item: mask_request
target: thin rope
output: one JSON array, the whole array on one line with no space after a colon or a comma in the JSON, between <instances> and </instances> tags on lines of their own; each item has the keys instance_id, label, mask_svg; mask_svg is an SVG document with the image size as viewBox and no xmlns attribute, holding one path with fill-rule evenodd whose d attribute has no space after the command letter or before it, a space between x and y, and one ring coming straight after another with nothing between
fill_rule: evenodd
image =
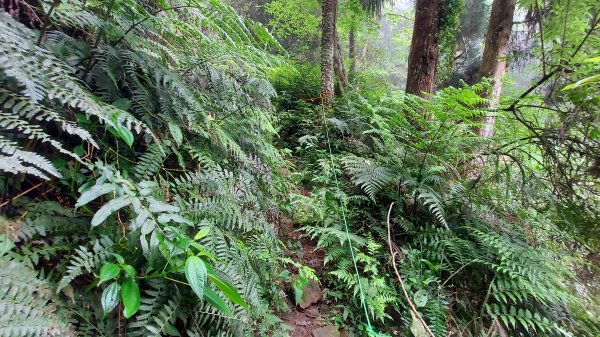
<instances>
[{"instance_id":1,"label":"thin rope","mask_svg":"<svg viewBox=\"0 0 600 337\"><path fill-rule=\"evenodd\" d=\"M358 282L360 297L362 306L364 310L367 323L367 332L372 336L376 335L372 327L370 320L367 306L365 300L364 292L358 267L354 252L353 246L351 240L349 228L346 215L345 206L344 202L342 200L341 205L341 210L343 222L345 228L346 236L348 242L353 263ZM329 129L325 115L325 108L323 104L321 104L322 112L323 122L325 126L326 133L326 137L332 168L334 179L336 186L337 190L341 191L340 185L335 168L335 164L329 133Z\"/></svg>"}]
</instances>

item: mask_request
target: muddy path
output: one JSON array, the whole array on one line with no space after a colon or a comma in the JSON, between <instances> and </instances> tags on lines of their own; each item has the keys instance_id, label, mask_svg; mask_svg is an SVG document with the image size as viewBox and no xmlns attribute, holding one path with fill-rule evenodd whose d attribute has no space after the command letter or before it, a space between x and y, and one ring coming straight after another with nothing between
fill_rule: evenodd
<instances>
[{"instance_id":1,"label":"muddy path","mask_svg":"<svg viewBox=\"0 0 600 337\"><path fill-rule=\"evenodd\" d=\"M290 332L290 337L333 337L340 336L339 332L332 327L330 321L328 320L330 308L327 302L323 300L321 292L323 285L322 283L317 287L311 287L305 291L312 293L306 295L315 299L317 295L320 299L314 304L304 303L305 309L295 305L292 298L289 295L286 300L291 311L279 313L279 317L288 325L293 329ZM324 278L324 252L316 249L316 242L312 240L304 234L291 230L288 238L290 242L297 242L296 251L287 251L286 254L295 261L314 269L320 281ZM315 292L319 292L318 296Z\"/></svg>"}]
</instances>

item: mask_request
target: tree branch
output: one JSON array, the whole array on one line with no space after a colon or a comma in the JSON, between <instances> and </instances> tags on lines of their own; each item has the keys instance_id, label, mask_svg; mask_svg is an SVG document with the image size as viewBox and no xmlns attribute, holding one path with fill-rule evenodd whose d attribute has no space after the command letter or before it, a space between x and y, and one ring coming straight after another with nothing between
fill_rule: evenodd
<instances>
[{"instance_id":1,"label":"tree branch","mask_svg":"<svg viewBox=\"0 0 600 337\"><path fill-rule=\"evenodd\" d=\"M594 16L591 27L586 34L570 57L568 61L563 64L556 65L553 70L544 75L544 76L518 97L511 105L503 110L508 111L514 111L518 103L556 74L565 68L581 49L585 43L597 27L599 22L598 17L600 13L599 9Z\"/></svg>"}]
</instances>

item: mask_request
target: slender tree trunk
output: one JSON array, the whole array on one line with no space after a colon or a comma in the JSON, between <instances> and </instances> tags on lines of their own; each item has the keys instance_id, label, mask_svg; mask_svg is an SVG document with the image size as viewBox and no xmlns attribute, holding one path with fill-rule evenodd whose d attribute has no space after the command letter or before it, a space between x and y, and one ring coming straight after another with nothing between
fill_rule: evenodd
<instances>
[{"instance_id":1,"label":"slender tree trunk","mask_svg":"<svg viewBox=\"0 0 600 337\"><path fill-rule=\"evenodd\" d=\"M365 65L367 61L369 42L368 37L365 41L365 43L361 53L360 64L360 71L364 70Z\"/></svg>"},{"instance_id":2,"label":"slender tree trunk","mask_svg":"<svg viewBox=\"0 0 600 337\"><path fill-rule=\"evenodd\" d=\"M433 93L434 89L436 71L438 59L438 44L439 22L440 11L442 2L441 0L417 0L414 27L408 62L408 70L406 92L424 97L424 93Z\"/></svg>"},{"instance_id":3,"label":"slender tree trunk","mask_svg":"<svg viewBox=\"0 0 600 337\"><path fill-rule=\"evenodd\" d=\"M492 85L491 92L485 92L481 95L489 98L489 104L486 110L486 114L481 120L481 125L474 131L479 135L483 137L493 137L495 126L495 116L492 110L496 108L499 102L502 86L502 81L506 68L509 41L511 33L516 0L494 0L492 6L489 23L485 39L485 43L481 66L478 75L478 79L489 78ZM466 175L472 182L474 187L482 176L482 170L486 160L484 156L480 155L475 151L475 157L471 163L466 166Z\"/></svg>"},{"instance_id":4,"label":"slender tree trunk","mask_svg":"<svg viewBox=\"0 0 600 337\"><path fill-rule=\"evenodd\" d=\"M479 79L490 78L493 87L491 93L484 93L490 100L490 108L495 109L499 103L502 86L502 79L506 69L509 39L511 34L513 17L515 9L515 0L494 0L492 6L481 65L479 72ZM485 137L491 137L494 133L495 116L489 111L487 117L483 117L482 124L478 131L479 135Z\"/></svg>"},{"instance_id":5,"label":"slender tree trunk","mask_svg":"<svg viewBox=\"0 0 600 337\"><path fill-rule=\"evenodd\" d=\"M350 28L349 37L349 51L348 55L350 62L349 69L349 73L351 77L355 72L356 70L356 53L355 30L353 26Z\"/></svg>"},{"instance_id":6,"label":"slender tree trunk","mask_svg":"<svg viewBox=\"0 0 600 337\"><path fill-rule=\"evenodd\" d=\"M322 28L321 51L321 97L323 104L329 105L332 101L334 96L334 59L336 40L336 26L337 4L337 0L322 0Z\"/></svg>"},{"instance_id":7,"label":"slender tree trunk","mask_svg":"<svg viewBox=\"0 0 600 337\"><path fill-rule=\"evenodd\" d=\"M340 43L338 38L336 34L334 56L334 61L335 75L339 81L340 87L342 94L349 89L350 85L349 84L348 77L346 73L343 61L343 57Z\"/></svg>"}]
</instances>

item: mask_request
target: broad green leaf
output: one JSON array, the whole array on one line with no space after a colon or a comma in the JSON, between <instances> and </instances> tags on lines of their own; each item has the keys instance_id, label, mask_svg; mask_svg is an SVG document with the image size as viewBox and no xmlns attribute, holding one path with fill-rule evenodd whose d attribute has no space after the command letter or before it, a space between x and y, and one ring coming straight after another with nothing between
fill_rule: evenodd
<instances>
[{"instance_id":1,"label":"broad green leaf","mask_svg":"<svg viewBox=\"0 0 600 337\"><path fill-rule=\"evenodd\" d=\"M142 226L151 215L151 214L147 209L143 209L137 216L135 220L135 223L137 227Z\"/></svg>"},{"instance_id":2,"label":"broad green leaf","mask_svg":"<svg viewBox=\"0 0 600 337\"><path fill-rule=\"evenodd\" d=\"M118 263L122 265L123 263L124 265L124 259L121 255L116 253L112 253L112 254L116 259Z\"/></svg>"},{"instance_id":3,"label":"broad green leaf","mask_svg":"<svg viewBox=\"0 0 600 337\"><path fill-rule=\"evenodd\" d=\"M425 259L421 259L421 261L425 263L428 267L431 270L435 272L439 269L439 266L434 264L431 262Z\"/></svg>"},{"instance_id":4,"label":"broad green leaf","mask_svg":"<svg viewBox=\"0 0 600 337\"><path fill-rule=\"evenodd\" d=\"M139 310L140 304L140 291L138 286L134 279L130 277L125 279L121 288L121 297L123 302L124 308L123 314L125 318L129 318L135 314Z\"/></svg>"},{"instance_id":5,"label":"broad green leaf","mask_svg":"<svg viewBox=\"0 0 600 337\"><path fill-rule=\"evenodd\" d=\"M145 180L138 183L138 187L142 189L153 189L158 187L159 186L157 182Z\"/></svg>"},{"instance_id":6,"label":"broad green leaf","mask_svg":"<svg viewBox=\"0 0 600 337\"><path fill-rule=\"evenodd\" d=\"M151 214L147 209L143 209L137 216L135 220L135 224L137 228L138 227L142 226L151 215Z\"/></svg>"},{"instance_id":7,"label":"broad green leaf","mask_svg":"<svg viewBox=\"0 0 600 337\"><path fill-rule=\"evenodd\" d=\"M128 277L134 278L136 273L134 267L130 265L125 265L123 268L125 272L130 276Z\"/></svg>"},{"instance_id":8,"label":"broad green leaf","mask_svg":"<svg viewBox=\"0 0 600 337\"><path fill-rule=\"evenodd\" d=\"M295 303L297 305L299 304L304 296L304 292L305 286L309 284L309 280L303 276L299 276L293 281L292 286L294 291Z\"/></svg>"},{"instance_id":9,"label":"broad green leaf","mask_svg":"<svg viewBox=\"0 0 600 337\"><path fill-rule=\"evenodd\" d=\"M111 263L106 263L108 264L103 265L100 271L100 279L98 283L98 285L102 284L102 283L115 278L119 276L120 272L120 268L118 265Z\"/></svg>"},{"instance_id":10,"label":"broad green leaf","mask_svg":"<svg viewBox=\"0 0 600 337\"><path fill-rule=\"evenodd\" d=\"M141 212L146 210L145 207L142 211L142 207L141 200L138 198L133 198L132 201L132 206L135 213L138 214Z\"/></svg>"},{"instance_id":11,"label":"broad green leaf","mask_svg":"<svg viewBox=\"0 0 600 337\"><path fill-rule=\"evenodd\" d=\"M175 240L175 245L185 251L187 251L192 241L187 237L180 237Z\"/></svg>"},{"instance_id":12,"label":"broad green leaf","mask_svg":"<svg viewBox=\"0 0 600 337\"><path fill-rule=\"evenodd\" d=\"M130 147L132 147L134 139L134 136L132 132L126 127L119 123L116 123L114 128L114 132L116 136L124 141Z\"/></svg>"},{"instance_id":13,"label":"broad green leaf","mask_svg":"<svg viewBox=\"0 0 600 337\"><path fill-rule=\"evenodd\" d=\"M224 293L226 297L234 303L239 305L247 309L249 308L246 303L238 292L236 288L232 285L223 279L213 274L208 274L208 276L213 283Z\"/></svg>"},{"instance_id":14,"label":"broad green leaf","mask_svg":"<svg viewBox=\"0 0 600 337\"><path fill-rule=\"evenodd\" d=\"M194 241L192 241L190 240L189 244L198 250L198 253L195 255L200 257L205 256L209 259L207 260L212 260L216 259L216 257L214 253L209 252L200 244Z\"/></svg>"},{"instance_id":15,"label":"broad green leaf","mask_svg":"<svg viewBox=\"0 0 600 337\"><path fill-rule=\"evenodd\" d=\"M587 63L600 63L600 56L595 56L597 57L593 57L585 60L584 62Z\"/></svg>"},{"instance_id":16,"label":"broad green leaf","mask_svg":"<svg viewBox=\"0 0 600 337\"><path fill-rule=\"evenodd\" d=\"M193 225L193 224L190 220L186 219L180 215L179 214L163 213L158 216L157 220L158 222L163 224L172 221L176 223L180 223L189 225Z\"/></svg>"},{"instance_id":17,"label":"broad green leaf","mask_svg":"<svg viewBox=\"0 0 600 337\"><path fill-rule=\"evenodd\" d=\"M73 147L73 151L77 156L82 157L84 155L85 151L82 145L79 145L74 148Z\"/></svg>"},{"instance_id":18,"label":"broad green leaf","mask_svg":"<svg viewBox=\"0 0 600 337\"><path fill-rule=\"evenodd\" d=\"M204 227L195 235L194 240L195 241L199 240L207 236L210 231L210 227Z\"/></svg>"},{"instance_id":19,"label":"broad green leaf","mask_svg":"<svg viewBox=\"0 0 600 337\"><path fill-rule=\"evenodd\" d=\"M146 235L152 232L153 232L156 227L155 221L152 219L148 219L148 221L145 221L142 225L141 229L141 233L142 235Z\"/></svg>"},{"instance_id":20,"label":"broad green leaf","mask_svg":"<svg viewBox=\"0 0 600 337\"><path fill-rule=\"evenodd\" d=\"M204 290L203 298L210 304L226 315L230 315L231 311L227 305L223 300L214 290L208 287Z\"/></svg>"},{"instance_id":21,"label":"broad green leaf","mask_svg":"<svg viewBox=\"0 0 600 337\"><path fill-rule=\"evenodd\" d=\"M77 201L75 205L76 208L80 207L94 200L99 197L108 193L116 191L115 185L108 183L103 183L105 184L95 185L83 192Z\"/></svg>"},{"instance_id":22,"label":"broad green leaf","mask_svg":"<svg viewBox=\"0 0 600 337\"><path fill-rule=\"evenodd\" d=\"M118 305L119 301L119 292L121 288L117 282L114 282L104 289L101 298L101 303L103 310L103 316L109 313Z\"/></svg>"},{"instance_id":23,"label":"broad green leaf","mask_svg":"<svg viewBox=\"0 0 600 337\"><path fill-rule=\"evenodd\" d=\"M149 206L149 210L154 213L163 212L165 212L176 213L180 211L180 208L160 201L154 200L150 202Z\"/></svg>"},{"instance_id":24,"label":"broad green leaf","mask_svg":"<svg viewBox=\"0 0 600 337\"><path fill-rule=\"evenodd\" d=\"M566 86L561 90L565 91L573 89L581 86L600 81L600 75L593 75L595 76L588 77L578 81L575 83Z\"/></svg>"},{"instance_id":25,"label":"broad green leaf","mask_svg":"<svg viewBox=\"0 0 600 337\"><path fill-rule=\"evenodd\" d=\"M207 269L204 261L200 258L196 256L191 256L186 260L185 269L185 274L186 278L192 289L196 294L199 298L203 298L207 276Z\"/></svg>"},{"instance_id":26,"label":"broad green leaf","mask_svg":"<svg viewBox=\"0 0 600 337\"><path fill-rule=\"evenodd\" d=\"M175 123L171 122L169 122L168 125L169 130L174 139L178 145L181 145L183 142L183 134L180 128Z\"/></svg>"},{"instance_id":27,"label":"broad green leaf","mask_svg":"<svg viewBox=\"0 0 600 337\"><path fill-rule=\"evenodd\" d=\"M112 200L107 203L97 211L92 219L91 224L93 227L97 226L106 220L107 217L118 210L132 203L132 197L128 196L122 196Z\"/></svg>"},{"instance_id":28,"label":"broad green leaf","mask_svg":"<svg viewBox=\"0 0 600 337\"><path fill-rule=\"evenodd\" d=\"M419 319L414 313L411 309L412 322L411 323L410 329L414 337L429 337L429 335L426 330L423 324Z\"/></svg>"},{"instance_id":29,"label":"broad green leaf","mask_svg":"<svg viewBox=\"0 0 600 337\"><path fill-rule=\"evenodd\" d=\"M427 304L428 300L428 294L426 290L422 289L421 289L414 294L414 303L416 307L423 307Z\"/></svg>"}]
</instances>

